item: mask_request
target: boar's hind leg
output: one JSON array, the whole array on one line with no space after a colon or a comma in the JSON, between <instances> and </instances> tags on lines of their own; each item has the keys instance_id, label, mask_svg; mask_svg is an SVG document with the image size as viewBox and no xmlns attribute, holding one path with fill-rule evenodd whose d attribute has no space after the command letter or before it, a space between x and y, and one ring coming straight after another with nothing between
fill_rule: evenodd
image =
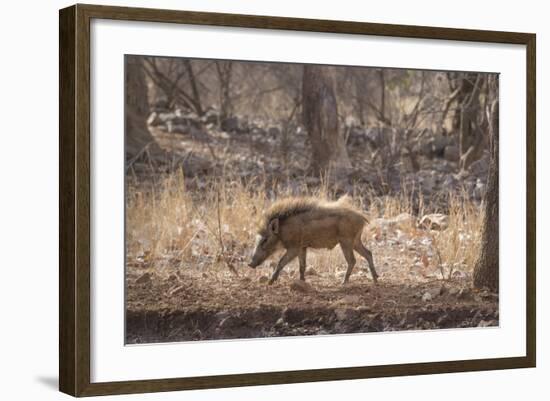
<instances>
[{"instance_id":1,"label":"boar's hind leg","mask_svg":"<svg viewBox=\"0 0 550 401\"><path fill-rule=\"evenodd\" d=\"M359 239L355 242L355 246L354 249L362 256L367 260L371 274L375 283L377 282L378 275L375 269L372 255L371 251L366 248L362 243L360 239Z\"/></svg>"},{"instance_id":2,"label":"boar's hind leg","mask_svg":"<svg viewBox=\"0 0 550 401\"><path fill-rule=\"evenodd\" d=\"M269 282L269 285L273 284L277 279L280 273L285 266L287 264L292 261L295 257L297 257L300 251L299 248L291 248L286 251L286 252L279 261L277 267L272 276Z\"/></svg>"},{"instance_id":3,"label":"boar's hind leg","mask_svg":"<svg viewBox=\"0 0 550 401\"><path fill-rule=\"evenodd\" d=\"M305 281L306 262L306 258L307 248L301 248L300 250L299 259L300 279L300 280Z\"/></svg>"},{"instance_id":4,"label":"boar's hind leg","mask_svg":"<svg viewBox=\"0 0 550 401\"><path fill-rule=\"evenodd\" d=\"M352 244L346 241L347 242L340 242L340 246L344 255L345 258L348 264L348 268L345 275L343 282L343 285L347 283L354 267L356 262L355 255L354 257Z\"/></svg>"}]
</instances>

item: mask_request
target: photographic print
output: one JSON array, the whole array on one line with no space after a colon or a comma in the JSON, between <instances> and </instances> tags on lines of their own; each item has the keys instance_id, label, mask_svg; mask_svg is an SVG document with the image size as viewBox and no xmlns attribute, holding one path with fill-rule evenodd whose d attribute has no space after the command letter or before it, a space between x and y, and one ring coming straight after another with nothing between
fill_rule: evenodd
<instances>
[{"instance_id":1,"label":"photographic print","mask_svg":"<svg viewBox=\"0 0 550 401\"><path fill-rule=\"evenodd\" d=\"M125 343L130 344L445 329L483 328L499 325L498 129L499 73L487 72L399 69L376 66L346 66L125 55Z\"/></svg>"}]
</instances>

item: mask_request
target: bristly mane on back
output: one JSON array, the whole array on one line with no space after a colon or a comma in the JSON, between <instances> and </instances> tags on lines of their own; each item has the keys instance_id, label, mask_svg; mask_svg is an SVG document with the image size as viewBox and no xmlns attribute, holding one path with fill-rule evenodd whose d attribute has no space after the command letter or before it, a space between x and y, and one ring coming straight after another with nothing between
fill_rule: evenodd
<instances>
[{"instance_id":1,"label":"bristly mane on back","mask_svg":"<svg viewBox=\"0 0 550 401\"><path fill-rule=\"evenodd\" d=\"M278 218L281 220L299 214L304 213L321 208L329 204L336 205L347 208L352 208L349 197L346 195L334 202L329 202L311 197L296 197L281 199L272 204L266 212L262 216L258 226L258 232L266 230L269 224L273 219Z\"/></svg>"},{"instance_id":2,"label":"bristly mane on back","mask_svg":"<svg viewBox=\"0 0 550 401\"><path fill-rule=\"evenodd\" d=\"M272 204L262 217L260 228L264 230L268 226L270 221L276 218L283 220L286 218L313 210L319 207L320 201L317 199L309 197L296 197L294 198L288 198L279 200Z\"/></svg>"}]
</instances>

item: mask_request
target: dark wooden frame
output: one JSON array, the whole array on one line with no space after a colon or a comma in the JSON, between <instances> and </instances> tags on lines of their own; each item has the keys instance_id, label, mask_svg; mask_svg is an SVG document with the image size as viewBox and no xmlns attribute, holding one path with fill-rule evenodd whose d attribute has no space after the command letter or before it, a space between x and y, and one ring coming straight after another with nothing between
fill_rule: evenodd
<instances>
[{"instance_id":1,"label":"dark wooden frame","mask_svg":"<svg viewBox=\"0 0 550 401\"><path fill-rule=\"evenodd\" d=\"M61 391L74 396L84 396L181 390L351 379L533 367L536 363L536 273L535 269L536 233L536 179L536 136L535 131L536 109L536 34L351 22L166 10L84 5L76 5L60 10L59 18L60 34L60 100L59 107L60 129L60 187L59 216L60 220L59 355L59 387ZM90 22L92 18L221 26L372 35L384 36L518 44L526 46L527 86L527 226L526 257L527 290L526 356L519 357L421 363L260 373L113 382L90 383L90 52Z\"/></svg>"}]
</instances>

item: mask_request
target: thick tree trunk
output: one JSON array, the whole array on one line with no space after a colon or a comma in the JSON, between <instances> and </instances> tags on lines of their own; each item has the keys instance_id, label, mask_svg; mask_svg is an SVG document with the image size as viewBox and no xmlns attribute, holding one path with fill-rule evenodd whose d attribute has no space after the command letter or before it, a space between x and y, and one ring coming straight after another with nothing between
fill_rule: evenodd
<instances>
[{"instance_id":1,"label":"thick tree trunk","mask_svg":"<svg viewBox=\"0 0 550 401\"><path fill-rule=\"evenodd\" d=\"M312 168L319 173L333 172L338 174L352 167L348 156L343 137L339 130L337 101L333 85L333 79L328 66L305 65L303 72L302 97L303 123L308 133L312 147Z\"/></svg>"},{"instance_id":2,"label":"thick tree trunk","mask_svg":"<svg viewBox=\"0 0 550 401\"><path fill-rule=\"evenodd\" d=\"M498 159L499 111L498 100L495 100L491 108L490 117L489 128L491 139L491 157L488 175L488 185L485 200L485 212L481 242L481 251L474 268L474 287L479 288L486 287L494 291L498 291L499 285L499 198L498 194L499 190Z\"/></svg>"},{"instance_id":3,"label":"thick tree trunk","mask_svg":"<svg viewBox=\"0 0 550 401\"><path fill-rule=\"evenodd\" d=\"M157 156L162 152L149 131L146 123L149 113L148 94L147 87L140 57L132 56L126 56L126 74L125 78L126 92L125 123L126 121L125 144L126 160L131 160L146 148L151 155Z\"/></svg>"}]
</instances>

